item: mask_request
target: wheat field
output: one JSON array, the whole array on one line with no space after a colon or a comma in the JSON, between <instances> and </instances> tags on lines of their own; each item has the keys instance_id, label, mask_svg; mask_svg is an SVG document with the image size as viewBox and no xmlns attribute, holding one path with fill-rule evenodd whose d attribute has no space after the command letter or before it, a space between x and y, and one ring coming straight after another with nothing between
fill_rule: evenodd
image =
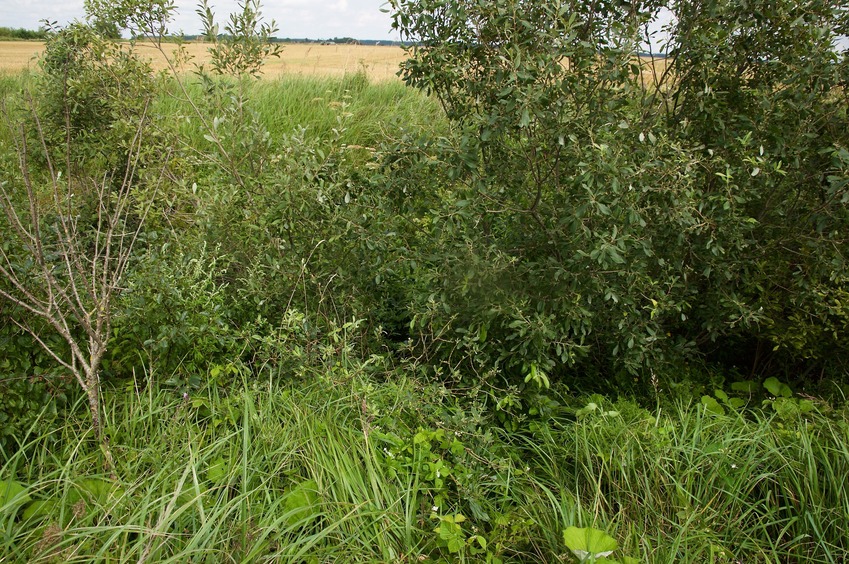
<instances>
[{"instance_id":1,"label":"wheat field","mask_svg":"<svg viewBox=\"0 0 849 564\"><path fill-rule=\"evenodd\" d=\"M284 75L340 76L362 70L374 81L397 80L398 65L405 59L405 51L399 46L382 46L298 44L283 44L281 57L269 59L264 68L264 76L268 78L277 78ZM36 67L36 56L44 49L43 42L17 41L0 41L0 72L15 73ZM203 63L209 59L208 44L191 42L184 45L194 63ZM163 57L152 45L140 43L138 46L140 53L149 54L156 69L166 66ZM167 51L173 50L172 46L166 46Z\"/></svg>"},{"instance_id":2,"label":"wheat field","mask_svg":"<svg viewBox=\"0 0 849 564\"><path fill-rule=\"evenodd\" d=\"M399 64L407 57L404 49L397 46L372 46L340 44L330 45L295 43L282 44L281 56L267 61L264 67L263 77L274 79L286 75L323 76L341 76L363 70L371 81L380 82L398 80ZM36 67L36 57L44 48L43 42L21 41L0 41L0 73L15 73ZM642 84L647 87L654 87L657 76L661 74L666 65L666 60L641 57L639 61ZM208 43L191 42L183 45L194 64L209 61ZM139 52L149 55L155 69L159 70L166 67L164 57L150 44L138 43ZM177 46L166 45L166 52L171 52ZM190 66L184 70L191 71Z\"/></svg>"}]
</instances>

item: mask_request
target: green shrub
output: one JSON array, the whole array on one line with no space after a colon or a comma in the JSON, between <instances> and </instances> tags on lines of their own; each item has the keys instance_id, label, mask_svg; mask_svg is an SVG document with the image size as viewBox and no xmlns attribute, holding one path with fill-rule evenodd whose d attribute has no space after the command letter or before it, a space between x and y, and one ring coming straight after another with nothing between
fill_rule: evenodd
<instances>
[{"instance_id":1,"label":"green shrub","mask_svg":"<svg viewBox=\"0 0 849 564\"><path fill-rule=\"evenodd\" d=\"M152 371L167 379L182 383L196 379L210 367L238 354L235 343L234 328L225 307L226 287L218 281L220 256L203 248L199 249L195 258L178 241L167 241L158 245L149 244L147 255L139 257L118 304L106 367L116 376L127 377L136 372ZM149 240L154 233L147 233Z\"/></svg>"},{"instance_id":2,"label":"green shrub","mask_svg":"<svg viewBox=\"0 0 849 564\"><path fill-rule=\"evenodd\" d=\"M20 449L30 435L39 435L53 426L75 395L75 386L69 375L50 368L52 361L40 346L27 334L10 322L0 328L0 447L7 455Z\"/></svg>"},{"instance_id":3,"label":"green shrub","mask_svg":"<svg viewBox=\"0 0 849 564\"><path fill-rule=\"evenodd\" d=\"M91 175L123 173L128 166L127 159L136 144L137 124L144 120L159 121L146 111L156 93L157 83L149 61L138 56L133 46L121 44L100 35L94 27L77 22L62 28L51 29L39 65L43 73L38 77L37 114L38 123L31 125L30 130L44 136L49 146L56 152L51 156L65 159L67 150L73 166L82 167ZM161 155L153 138L144 138L144 156L152 159L154 154Z\"/></svg>"},{"instance_id":4,"label":"green shrub","mask_svg":"<svg viewBox=\"0 0 849 564\"><path fill-rule=\"evenodd\" d=\"M588 379L624 386L674 372L687 362L705 360L744 370L797 372L801 366L839 376L845 373L844 301L847 212L845 58L832 45L845 26L845 14L820 1L803 11L793 2L746 4L716 1L708 11L684 1L672 7L677 18L669 27L668 58L649 61L636 58L659 4L592 4L395 0L394 27L416 44L401 71L405 81L438 97L454 127L444 138L402 139L387 147L382 178L399 196L387 199L388 210L404 218L396 229L414 240L412 257L396 246L397 257L417 264L413 282L402 287L416 334L435 357L470 374L496 367L509 382Z\"/></svg>"}]
</instances>

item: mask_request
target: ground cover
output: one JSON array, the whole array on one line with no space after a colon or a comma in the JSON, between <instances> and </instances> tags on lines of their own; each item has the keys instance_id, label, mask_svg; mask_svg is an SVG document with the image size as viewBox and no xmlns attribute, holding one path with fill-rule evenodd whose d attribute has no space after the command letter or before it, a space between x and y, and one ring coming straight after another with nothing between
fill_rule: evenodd
<instances>
[{"instance_id":1,"label":"ground cover","mask_svg":"<svg viewBox=\"0 0 849 564\"><path fill-rule=\"evenodd\" d=\"M184 394L140 379L109 390L105 419L116 463L116 478L102 475L98 450L85 422L72 410L48 425L38 424L2 457L2 558L17 562L177 562L195 560L246 562L302 561L307 562L577 562L562 535L569 527L590 528L609 534L618 544L612 558L629 562L842 562L848 550L843 532L849 499L844 477L849 470L849 416L822 405L802 418L763 410L756 403L721 416L696 403L646 410L627 400L562 396L545 419L532 419L513 432L506 432L473 402L460 401L438 383L410 380L400 372L380 381L336 370L336 380L317 370L307 381L283 383L244 380L234 374Z\"/></svg>"}]
</instances>

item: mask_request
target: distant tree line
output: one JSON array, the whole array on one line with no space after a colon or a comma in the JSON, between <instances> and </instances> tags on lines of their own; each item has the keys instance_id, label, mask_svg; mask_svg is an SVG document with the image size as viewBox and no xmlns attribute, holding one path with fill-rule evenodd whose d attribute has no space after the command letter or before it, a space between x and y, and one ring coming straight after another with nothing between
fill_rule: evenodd
<instances>
[{"instance_id":1,"label":"distant tree line","mask_svg":"<svg viewBox=\"0 0 849 564\"><path fill-rule=\"evenodd\" d=\"M411 46L410 42L386 40L358 39L347 37L335 37L323 40L288 38L272 38L272 41L288 43L326 43L339 44L362 45L367 45L371 46L378 45L401 46Z\"/></svg>"},{"instance_id":2,"label":"distant tree line","mask_svg":"<svg viewBox=\"0 0 849 564\"><path fill-rule=\"evenodd\" d=\"M326 44L340 44L363 45L376 46L374 45L397 46L411 46L410 42L386 40L360 39L356 39L349 37L321 39L303 38L290 38L270 37L269 40L273 43L303 43ZM183 35L181 40L188 41L194 41L203 40L205 36L199 35ZM219 35L220 39L224 35Z\"/></svg>"},{"instance_id":3,"label":"distant tree line","mask_svg":"<svg viewBox=\"0 0 849 564\"><path fill-rule=\"evenodd\" d=\"M411 42L385 40L357 39L349 37L337 37L326 39L294 38L285 38L271 37L270 41L274 43L326 43L337 44L368 45L409 46ZM36 30L31 30L20 28L0 27L0 40L45 40L49 34L49 30L43 27ZM97 22L94 27L104 36L108 38L117 39L121 37L120 31L114 23L104 22ZM182 41L195 41L202 39L202 35L182 35ZM170 39L181 39L178 36Z\"/></svg>"},{"instance_id":4,"label":"distant tree line","mask_svg":"<svg viewBox=\"0 0 849 564\"><path fill-rule=\"evenodd\" d=\"M0 26L0 39L6 40L10 39L21 40L42 40L46 39L48 31L42 27L38 30L30 30L23 28L18 28L4 27Z\"/></svg>"}]
</instances>

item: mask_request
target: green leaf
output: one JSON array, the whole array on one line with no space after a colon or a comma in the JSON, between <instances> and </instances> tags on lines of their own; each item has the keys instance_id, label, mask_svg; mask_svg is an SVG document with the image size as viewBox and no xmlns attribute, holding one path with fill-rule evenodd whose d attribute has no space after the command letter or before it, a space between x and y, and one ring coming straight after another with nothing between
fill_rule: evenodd
<instances>
[{"instance_id":1,"label":"green leaf","mask_svg":"<svg viewBox=\"0 0 849 564\"><path fill-rule=\"evenodd\" d=\"M317 508L319 499L317 483L313 480L306 480L294 487L286 496L284 504L288 513L287 522L291 525L305 521L311 521L317 516L318 512Z\"/></svg>"},{"instance_id":2,"label":"green leaf","mask_svg":"<svg viewBox=\"0 0 849 564\"><path fill-rule=\"evenodd\" d=\"M463 539L458 536L453 536L447 539L447 547L450 553L456 553L460 552L464 545Z\"/></svg>"},{"instance_id":3,"label":"green leaf","mask_svg":"<svg viewBox=\"0 0 849 564\"><path fill-rule=\"evenodd\" d=\"M803 414L811 412L815 410L815 405L811 400L803 399L798 402L798 405L800 414Z\"/></svg>"},{"instance_id":4,"label":"green leaf","mask_svg":"<svg viewBox=\"0 0 849 564\"><path fill-rule=\"evenodd\" d=\"M88 494L92 499L102 505L105 505L109 500L110 495L113 490L114 484L110 481L98 478L88 478L80 481L78 485L81 491Z\"/></svg>"},{"instance_id":5,"label":"green leaf","mask_svg":"<svg viewBox=\"0 0 849 564\"><path fill-rule=\"evenodd\" d=\"M745 406L747 404L746 403L743 399L739 398L730 398L727 402L728 405L735 409L739 409Z\"/></svg>"},{"instance_id":6,"label":"green leaf","mask_svg":"<svg viewBox=\"0 0 849 564\"><path fill-rule=\"evenodd\" d=\"M788 398L792 396L792 390L785 384L781 382L775 377L770 377L764 381L763 386L767 391L775 397L781 397Z\"/></svg>"},{"instance_id":7,"label":"green leaf","mask_svg":"<svg viewBox=\"0 0 849 564\"><path fill-rule=\"evenodd\" d=\"M107 507L110 503L124 495L125 491L117 484L111 481L100 478L85 478L74 483L69 491L67 501L72 505L78 501L82 500L87 504L92 504L103 507Z\"/></svg>"},{"instance_id":8,"label":"green leaf","mask_svg":"<svg viewBox=\"0 0 849 564\"><path fill-rule=\"evenodd\" d=\"M0 507L8 505L15 507L25 504L30 501L30 497L26 492L26 486L14 480L0 480Z\"/></svg>"},{"instance_id":9,"label":"green leaf","mask_svg":"<svg viewBox=\"0 0 849 564\"><path fill-rule=\"evenodd\" d=\"M585 407L580 409L576 411L576 416L580 418L598 409L598 405L596 403L590 402Z\"/></svg>"},{"instance_id":10,"label":"green leaf","mask_svg":"<svg viewBox=\"0 0 849 564\"><path fill-rule=\"evenodd\" d=\"M741 392L751 394L755 392L758 388L757 382L750 380L745 381L735 382L731 384L732 391Z\"/></svg>"},{"instance_id":11,"label":"green leaf","mask_svg":"<svg viewBox=\"0 0 849 564\"><path fill-rule=\"evenodd\" d=\"M725 415L725 410L714 397L708 396L706 395L701 397L701 402L705 407L708 412L718 415Z\"/></svg>"},{"instance_id":12,"label":"green leaf","mask_svg":"<svg viewBox=\"0 0 849 564\"><path fill-rule=\"evenodd\" d=\"M58 503L54 500L34 500L24 510L22 514L22 520L25 521L47 517L54 513Z\"/></svg>"},{"instance_id":13,"label":"green leaf","mask_svg":"<svg viewBox=\"0 0 849 564\"><path fill-rule=\"evenodd\" d=\"M227 477L227 471L224 459L223 457L218 457L211 462L208 468L206 475L207 480L216 484L221 484L225 482Z\"/></svg>"},{"instance_id":14,"label":"green leaf","mask_svg":"<svg viewBox=\"0 0 849 564\"><path fill-rule=\"evenodd\" d=\"M565 545L580 559L583 560L589 557L597 558L609 555L618 548L618 542L603 531L593 528L579 528L571 526L563 531L563 537Z\"/></svg>"}]
</instances>

